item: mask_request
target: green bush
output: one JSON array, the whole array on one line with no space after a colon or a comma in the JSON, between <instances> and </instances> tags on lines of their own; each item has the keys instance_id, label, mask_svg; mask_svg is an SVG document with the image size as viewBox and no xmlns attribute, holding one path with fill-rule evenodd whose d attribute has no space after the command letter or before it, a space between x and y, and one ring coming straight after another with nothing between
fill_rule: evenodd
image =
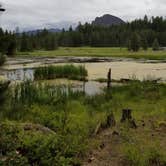
<instances>
[{"instance_id":1,"label":"green bush","mask_svg":"<svg viewBox=\"0 0 166 166\"><path fill-rule=\"evenodd\" d=\"M74 162L73 158L76 154L77 152L74 148L73 144L68 144L70 139L70 142L72 139L68 138L69 140L67 141L66 142L67 138L53 133L43 133L42 131L38 131L32 130L26 131L23 124L7 122L0 124L0 164L3 165L17 165L21 166L26 165L43 165L47 166L52 165L56 166L71 165L72 162Z\"/></svg>"},{"instance_id":2,"label":"green bush","mask_svg":"<svg viewBox=\"0 0 166 166\"><path fill-rule=\"evenodd\" d=\"M158 51L160 48L160 46L157 38L156 38L153 43L152 46L153 51Z\"/></svg>"},{"instance_id":3,"label":"green bush","mask_svg":"<svg viewBox=\"0 0 166 166\"><path fill-rule=\"evenodd\" d=\"M6 56L0 53L0 66L2 66L6 61Z\"/></svg>"}]
</instances>

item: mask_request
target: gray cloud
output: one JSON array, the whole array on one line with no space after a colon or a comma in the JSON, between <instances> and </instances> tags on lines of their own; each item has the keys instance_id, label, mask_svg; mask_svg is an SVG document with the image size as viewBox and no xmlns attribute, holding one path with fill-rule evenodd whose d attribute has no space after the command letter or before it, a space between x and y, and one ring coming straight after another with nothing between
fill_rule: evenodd
<instances>
[{"instance_id":1,"label":"gray cloud","mask_svg":"<svg viewBox=\"0 0 166 166\"><path fill-rule=\"evenodd\" d=\"M136 18L142 17L146 14L150 16L154 15L158 15L165 16L166 6L166 0L140 0L138 1L130 0L75 0L0 0L6 8L7 10L0 19L0 23L4 28L13 29L18 26L21 28L40 28L44 26L51 25L55 25L60 23L58 22L74 22L76 23L80 21L82 22L89 21L93 20L96 16L99 16L107 13L115 15L120 17L126 20L130 20Z\"/></svg>"}]
</instances>

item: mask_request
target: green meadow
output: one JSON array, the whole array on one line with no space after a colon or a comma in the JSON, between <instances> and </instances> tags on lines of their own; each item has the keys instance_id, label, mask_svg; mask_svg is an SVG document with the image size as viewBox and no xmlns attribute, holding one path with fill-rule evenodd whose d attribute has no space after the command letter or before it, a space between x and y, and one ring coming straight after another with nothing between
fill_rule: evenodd
<instances>
[{"instance_id":1,"label":"green meadow","mask_svg":"<svg viewBox=\"0 0 166 166\"><path fill-rule=\"evenodd\" d=\"M60 56L64 56L87 57L105 57L130 58L139 59L143 58L144 59L161 60L165 60L166 58L166 52L165 50L157 51L153 51L153 50L149 48L147 51L141 50L137 52L128 51L127 48L122 48L102 47L96 48L98 47L60 47L59 49L51 51L42 51L24 52L18 52L18 56L33 57L53 57Z\"/></svg>"}]
</instances>

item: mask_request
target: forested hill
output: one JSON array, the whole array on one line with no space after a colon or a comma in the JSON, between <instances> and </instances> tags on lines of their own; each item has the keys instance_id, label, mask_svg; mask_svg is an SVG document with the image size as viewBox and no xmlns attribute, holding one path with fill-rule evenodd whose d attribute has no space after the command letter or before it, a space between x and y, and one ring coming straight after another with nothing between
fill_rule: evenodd
<instances>
[{"instance_id":1,"label":"forested hill","mask_svg":"<svg viewBox=\"0 0 166 166\"><path fill-rule=\"evenodd\" d=\"M142 19L137 19L130 22L117 25L105 26L100 26L92 24L87 23L83 24L79 24L76 29L72 29L72 27L68 30L63 30L57 33L51 32L45 29L35 34L27 35L29 34L24 33L20 35L10 32L5 32L0 28L0 52L3 52L7 54L14 54L15 50L20 51L28 51L45 49L46 50L51 50L55 49L59 46L72 47L88 46L97 47L125 47L131 45L135 48L135 52L140 46L144 48L151 47L154 43L158 49L158 45L162 47L166 47L166 18L162 17L153 17L149 18L146 16Z\"/></svg>"},{"instance_id":2,"label":"forested hill","mask_svg":"<svg viewBox=\"0 0 166 166\"><path fill-rule=\"evenodd\" d=\"M93 26L94 25L109 26L114 25L118 25L126 23L121 19L117 17L112 15L107 14L101 17L97 17L94 21L92 21Z\"/></svg>"}]
</instances>

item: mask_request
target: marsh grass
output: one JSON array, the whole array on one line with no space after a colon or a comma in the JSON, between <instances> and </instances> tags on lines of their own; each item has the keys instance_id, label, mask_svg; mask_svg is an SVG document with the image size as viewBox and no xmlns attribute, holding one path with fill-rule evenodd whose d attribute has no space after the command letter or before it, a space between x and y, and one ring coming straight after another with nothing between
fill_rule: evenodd
<instances>
[{"instance_id":1,"label":"marsh grass","mask_svg":"<svg viewBox=\"0 0 166 166\"><path fill-rule=\"evenodd\" d=\"M141 50L137 52L133 52L129 51L128 50L127 48L109 47L102 48L86 47L66 47L62 47L57 50L53 51L42 51L25 52L24 55L20 51L18 54L19 56L38 57L54 57L59 56L74 57L72 56L79 57L104 57L129 58L139 59L143 58L147 59L164 60L166 59L166 51L153 51L150 47L147 51Z\"/></svg>"},{"instance_id":2,"label":"marsh grass","mask_svg":"<svg viewBox=\"0 0 166 166\"><path fill-rule=\"evenodd\" d=\"M84 66L65 65L61 66L48 66L42 67L35 69L35 75L34 73L35 80L39 80L52 79L61 78L65 78L73 80L86 80L86 78L88 75L88 73Z\"/></svg>"},{"instance_id":3,"label":"marsh grass","mask_svg":"<svg viewBox=\"0 0 166 166\"><path fill-rule=\"evenodd\" d=\"M88 96L81 92L72 91L71 87L57 86L51 86L46 84L27 82L20 84L9 90L9 95L7 98L5 107L0 111L0 120L5 123L5 127L0 125L1 132L0 133L0 140L4 140L3 144L0 144L2 151L7 152L1 156L8 158L10 162L13 162L13 156L17 156L14 158L17 163L25 165L24 162L25 161L34 165L41 165L57 163L57 166L66 165L70 165L79 163L78 158L82 157L90 146L88 148L88 141L93 136L96 126L100 123L106 121L106 117L110 112L114 112L117 121L119 121L121 114L121 110L125 108L131 108L133 111L133 117L137 120L151 116L153 116L158 121L163 121L164 119L166 104L166 86L163 84L157 84L153 82L142 82L134 81L123 86L112 87L111 91L106 90L101 94L94 96ZM127 143L125 153L130 162L136 164L142 164L141 158L144 157L143 162L151 162L155 157L164 163L163 155L160 151L148 148L146 155L142 156L141 149L134 144L131 148L128 144L131 139L131 135L127 131L127 127L124 135L124 139ZM24 129L19 127L22 123L26 124L30 123L34 125L39 124L50 129L54 134L44 134L32 130L24 131ZM19 148L21 155L17 155L16 152ZM15 140L17 144L8 144L8 142L13 142ZM6 144L9 147L6 149ZM6 160L5 164L8 164Z\"/></svg>"}]
</instances>

